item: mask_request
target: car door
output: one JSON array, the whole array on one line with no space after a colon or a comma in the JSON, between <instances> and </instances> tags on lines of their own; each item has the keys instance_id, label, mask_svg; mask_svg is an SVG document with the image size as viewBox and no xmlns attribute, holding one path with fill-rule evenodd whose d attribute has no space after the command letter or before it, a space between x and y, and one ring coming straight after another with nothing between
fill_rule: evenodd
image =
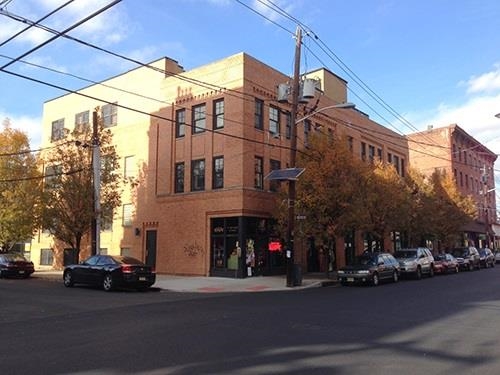
<instances>
[{"instance_id":1,"label":"car door","mask_svg":"<svg viewBox=\"0 0 500 375\"><path fill-rule=\"evenodd\" d=\"M423 272L428 273L430 270L430 266L431 266L429 257L427 255L425 250L423 249L418 249L418 254L419 262L421 265Z\"/></svg>"},{"instance_id":2,"label":"car door","mask_svg":"<svg viewBox=\"0 0 500 375\"><path fill-rule=\"evenodd\" d=\"M378 257L378 261L379 267L378 265L379 271L379 275L381 279L383 279L387 278L387 274L389 266L386 258L383 254L380 254Z\"/></svg>"},{"instance_id":3,"label":"car door","mask_svg":"<svg viewBox=\"0 0 500 375\"><path fill-rule=\"evenodd\" d=\"M91 281L91 267L97 263L98 257L97 255L94 255L84 261L77 266L73 269L73 278L75 282L82 283L90 283Z\"/></svg>"}]
</instances>

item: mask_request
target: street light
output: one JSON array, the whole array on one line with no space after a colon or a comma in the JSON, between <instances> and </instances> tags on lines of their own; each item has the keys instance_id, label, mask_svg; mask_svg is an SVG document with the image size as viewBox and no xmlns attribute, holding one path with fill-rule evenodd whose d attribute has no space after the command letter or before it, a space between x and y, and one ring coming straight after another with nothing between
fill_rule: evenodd
<instances>
[{"instance_id":1,"label":"street light","mask_svg":"<svg viewBox=\"0 0 500 375\"><path fill-rule=\"evenodd\" d=\"M297 120L296 119L295 125L297 125L301 122L319 113L329 109L353 109L355 108L355 104L350 102L344 102L346 103L341 103L334 105L327 106L316 110L301 118Z\"/></svg>"}]
</instances>

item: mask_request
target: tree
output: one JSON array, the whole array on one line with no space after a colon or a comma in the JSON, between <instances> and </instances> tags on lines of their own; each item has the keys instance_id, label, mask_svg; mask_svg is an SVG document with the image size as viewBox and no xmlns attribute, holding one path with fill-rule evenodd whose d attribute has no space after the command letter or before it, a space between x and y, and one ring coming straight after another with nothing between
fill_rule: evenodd
<instances>
[{"instance_id":1,"label":"tree","mask_svg":"<svg viewBox=\"0 0 500 375\"><path fill-rule=\"evenodd\" d=\"M300 176L297 186L297 210L306 217L303 226L305 232L314 237L320 243L328 241L336 235L340 235L354 227L358 220L357 216L361 203L359 199L361 184L366 167L360 160L353 155L345 138L339 137L331 139L322 133L311 137L309 147L298 156L298 166L305 168L304 174Z\"/></svg>"},{"instance_id":2,"label":"tree","mask_svg":"<svg viewBox=\"0 0 500 375\"><path fill-rule=\"evenodd\" d=\"M15 243L24 242L32 238L37 228L38 218L37 210L40 206L40 187L41 181L38 167L37 158L30 149L28 136L23 131L11 128L10 119L4 119L3 124L3 129L0 135L0 247L2 251L9 251Z\"/></svg>"},{"instance_id":3,"label":"tree","mask_svg":"<svg viewBox=\"0 0 500 375\"><path fill-rule=\"evenodd\" d=\"M44 153L43 158L45 165L45 184L43 195L42 227L47 230L58 240L70 246L75 250L78 260L81 248L82 239L90 233L94 217L94 211L92 175L92 133L90 128L86 126L75 130L56 144L54 148ZM101 175L100 196L101 209L100 216L101 222L108 222L112 221L114 209L121 204L120 193L120 177L115 171L119 168L118 157L115 148L112 144L112 134L108 129L104 129L99 124L99 144L101 156Z\"/></svg>"},{"instance_id":4,"label":"tree","mask_svg":"<svg viewBox=\"0 0 500 375\"><path fill-rule=\"evenodd\" d=\"M375 161L371 164L371 168L364 175L363 187L360 194L363 201L363 209L358 212L358 216L360 219L359 228L372 235L373 237L381 246L380 250L384 250L384 238L389 232L397 229L400 225L401 216L407 214L405 202L407 202L406 187L404 181L398 173L393 165L379 161Z\"/></svg>"},{"instance_id":5,"label":"tree","mask_svg":"<svg viewBox=\"0 0 500 375\"><path fill-rule=\"evenodd\" d=\"M453 247L459 238L459 234L465 224L473 220L477 213L475 203L472 197L462 195L458 189L455 180L444 172L436 170L429 179L429 183L433 193L433 209L429 211L428 217L432 224L433 234L437 240L439 240L444 247Z\"/></svg>"}]
</instances>

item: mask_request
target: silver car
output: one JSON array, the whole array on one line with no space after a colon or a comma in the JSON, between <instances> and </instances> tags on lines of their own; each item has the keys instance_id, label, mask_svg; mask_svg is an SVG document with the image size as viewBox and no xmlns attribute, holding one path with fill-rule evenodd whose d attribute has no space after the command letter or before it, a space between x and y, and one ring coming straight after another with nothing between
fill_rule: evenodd
<instances>
[{"instance_id":1,"label":"silver car","mask_svg":"<svg viewBox=\"0 0 500 375\"><path fill-rule=\"evenodd\" d=\"M417 279L421 279L423 274L425 274L431 277L434 276L434 258L430 250L424 247L420 247L416 248L412 248L402 249L395 252L394 257L399 261L401 276L406 275L415 277Z\"/></svg>"}]
</instances>

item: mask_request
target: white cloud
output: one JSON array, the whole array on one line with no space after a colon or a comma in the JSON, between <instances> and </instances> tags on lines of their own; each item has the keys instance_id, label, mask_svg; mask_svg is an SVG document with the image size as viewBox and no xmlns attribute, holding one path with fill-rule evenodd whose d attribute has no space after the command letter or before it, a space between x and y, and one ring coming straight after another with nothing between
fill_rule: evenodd
<instances>
[{"instance_id":1,"label":"white cloud","mask_svg":"<svg viewBox=\"0 0 500 375\"><path fill-rule=\"evenodd\" d=\"M473 76L466 82L467 88L467 93L471 94L483 92L492 92L500 90L500 63L497 63L494 70L483 74L478 76Z\"/></svg>"}]
</instances>

